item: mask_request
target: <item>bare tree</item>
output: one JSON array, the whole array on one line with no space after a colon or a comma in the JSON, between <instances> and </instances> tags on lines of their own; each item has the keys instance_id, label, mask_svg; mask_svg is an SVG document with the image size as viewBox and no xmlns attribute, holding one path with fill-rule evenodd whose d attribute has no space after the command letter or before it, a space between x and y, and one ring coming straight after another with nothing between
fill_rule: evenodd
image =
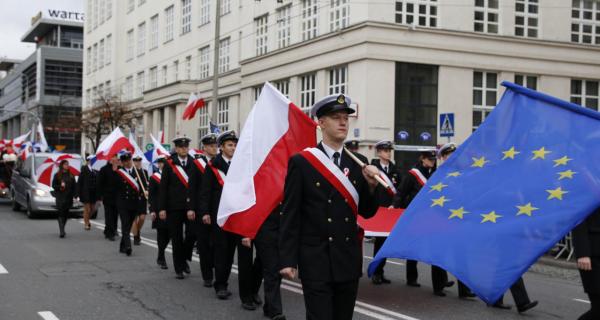
<instances>
[{"instance_id":1,"label":"bare tree","mask_svg":"<svg viewBox=\"0 0 600 320\"><path fill-rule=\"evenodd\" d=\"M81 124L82 132L90 142L94 151L96 150L100 143L103 136L112 132L115 128L120 127L131 126L131 122L134 116L134 110L128 106L117 96L100 96L95 99L96 105L83 111Z\"/></svg>"}]
</instances>

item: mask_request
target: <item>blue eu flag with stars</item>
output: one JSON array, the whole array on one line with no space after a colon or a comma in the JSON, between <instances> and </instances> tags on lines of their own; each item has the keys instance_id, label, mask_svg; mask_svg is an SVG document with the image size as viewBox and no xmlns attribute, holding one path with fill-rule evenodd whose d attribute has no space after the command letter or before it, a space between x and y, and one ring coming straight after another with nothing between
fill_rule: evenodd
<instances>
[{"instance_id":1,"label":"blue eu flag with stars","mask_svg":"<svg viewBox=\"0 0 600 320\"><path fill-rule=\"evenodd\" d=\"M600 206L600 113L511 83L503 82L507 89L498 105L485 121L450 157L432 176L403 214L369 267L370 276L383 258L407 258L438 266L453 274L486 302L493 303L543 254L549 250L574 227Z\"/></svg>"}]
</instances>

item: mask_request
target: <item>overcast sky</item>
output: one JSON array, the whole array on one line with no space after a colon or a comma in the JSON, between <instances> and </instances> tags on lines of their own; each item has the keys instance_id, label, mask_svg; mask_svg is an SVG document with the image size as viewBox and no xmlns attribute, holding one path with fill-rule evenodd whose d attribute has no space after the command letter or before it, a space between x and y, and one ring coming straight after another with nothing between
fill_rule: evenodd
<instances>
[{"instance_id":1,"label":"overcast sky","mask_svg":"<svg viewBox=\"0 0 600 320\"><path fill-rule=\"evenodd\" d=\"M50 9L79 12L83 12L85 0L0 0L2 10L0 10L0 57L19 59L24 59L34 52L35 44L31 43L22 43L20 39L30 27L31 17L35 16L39 11Z\"/></svg>"}]
</instances>

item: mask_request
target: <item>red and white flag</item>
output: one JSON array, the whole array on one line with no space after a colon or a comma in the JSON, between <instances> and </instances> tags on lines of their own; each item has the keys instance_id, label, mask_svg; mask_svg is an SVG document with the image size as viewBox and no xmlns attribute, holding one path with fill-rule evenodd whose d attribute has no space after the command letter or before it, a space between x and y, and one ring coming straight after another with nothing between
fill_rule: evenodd
<instances>
[{"instance_id":1,"label":"red and white flag","mask_svg":"<svg viewBox=\"0 0 600 320\"><path fill-rule=\"evenodd\" d=\"M32 132L30 131L25 134L20 136L13 139L3 139L0 143L0 151L4 151L5 147L8 146L12 146L14 151L16 152L26 140L30 134Z\"/></svg>"},{"instance_id":2,"label":"red and white flag","mask_svg":"<svg viewBox=\"0 0 600 320\"><path fill-rule=\"evenodd\" d=\"M152 167L149 162L144 153L138 145L133 134L131 132L129 136L129 141L133 148L133 157L140 157L142 160L142 168L149 172L151 174Z\"/></svg>"},{"instance_id":3,"label":"red and white flag","mask_svg":"<svg viewBox=\"0 0 600 320\"><path fill-rule=\"evenodd\" d=\"M289 158L294 154L299 152L308 147L316 146L316 123L307 116L288 99L269 83L266 83L256 103L248 116L240 136L236 151L227 175L224 179L224 186L218 212L217 221L224 229L247 237L254 238L263 222L282 200L285 180Z\"/></svg>"},{"instance_id":4,"label":"red and white flag","mask_svg":"<svg viewBox=\"0 0 600 320\"><path fill-rule=\"evenodd\" d=\"M96 161L91 167L96 170L100 170L109 160L121 150L126 149L132 152L134 151L134 147L131 144L128 138L124 136L120 129L117 127L108 135L101 143L97 149L96 154Z\"/></svg>"},{"instance_id":5,"label":"red and white flag","mask_svg":"<svg viewBox=\"0 0 600 320\"><path fill-rule=\"evenodd\" d=\"M68 154L53 154L42 163L36 170L36 181L46 185L52 188L52 181L56 173L59 169L59 165L62 160L67 160L69 164L69 170L74 176L78 176L80 173L81 163L81 159L72 155Z\"/></svg>"},{"instance_id":6,"label":"red and white flag","mask_svg":"<svg viewBox=\"0 0 600 320\"><path fill-rule=\"evenodd\" d=\"M183 120L190 120L194 118L197 111L198 110L206 106L204 99L200 98L199 98L193 93L191 93L187 104L182 116Z\"/></svg>"}]
</instances>

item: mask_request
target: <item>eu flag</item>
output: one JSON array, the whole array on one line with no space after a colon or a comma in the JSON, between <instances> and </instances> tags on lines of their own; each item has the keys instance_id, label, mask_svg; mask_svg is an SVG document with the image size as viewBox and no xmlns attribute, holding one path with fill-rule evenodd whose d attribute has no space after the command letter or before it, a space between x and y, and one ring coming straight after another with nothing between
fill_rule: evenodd
<instances>
[{"instance_id":1,"label":"eu flag","mask_svg":"<svg viewBox=\"0 0 600 320\"><path fill-rule=\"evenodd\" d=\"M383 258L408 258L442 267L462 281L486 302L493 303L541 256L600 205L600 113L568 102L509 83L503 82L507 89L498 105L485 121L433 175L412 202L398 222L369 267L370 276Z\"/></svg>"}]
</instances>

